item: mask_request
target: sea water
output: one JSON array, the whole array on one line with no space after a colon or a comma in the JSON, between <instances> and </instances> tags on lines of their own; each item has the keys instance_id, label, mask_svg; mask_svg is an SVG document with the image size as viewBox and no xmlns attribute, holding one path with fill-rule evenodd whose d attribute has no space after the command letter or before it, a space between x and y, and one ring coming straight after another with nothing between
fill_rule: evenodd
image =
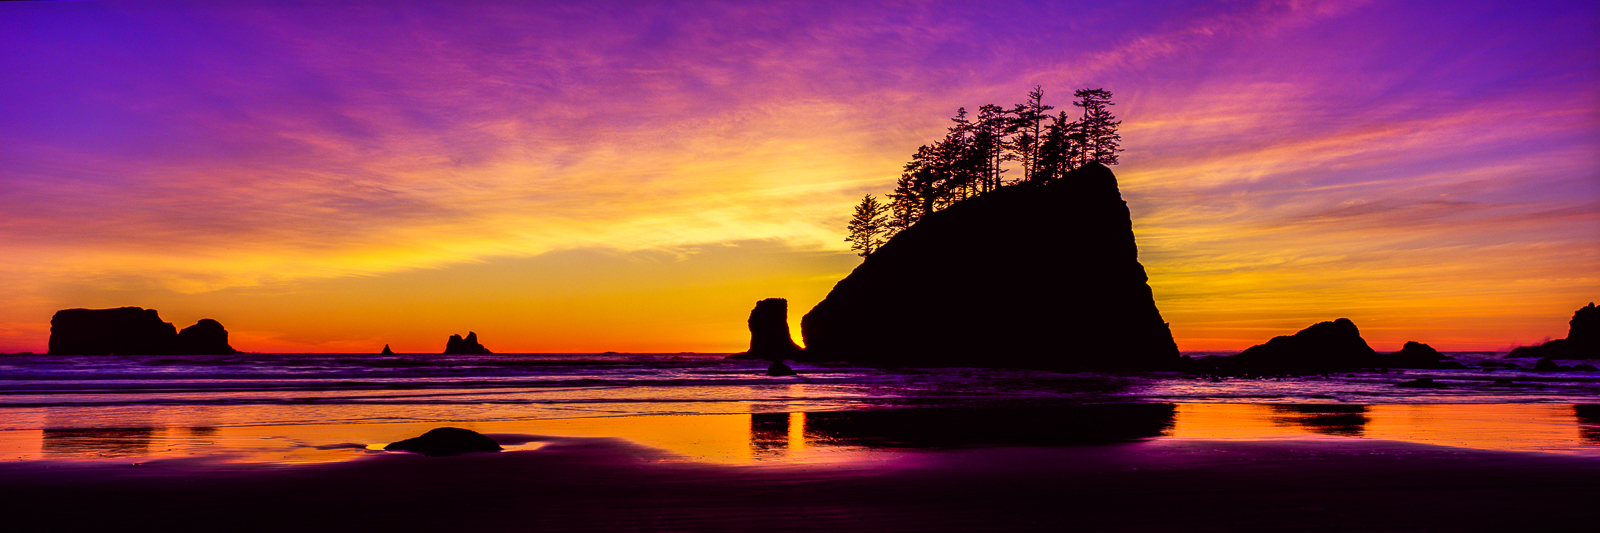
<instances>
[{"instance_id":1,"label":"sea water","mask_svg":"<svg viewBox=\"0 0 1600 533\"><path fill-rule=\"evenodd\" d=\"M775 457L836 457L863 449L853 444L834 446L806 434L808 412L814 429L839 418L826 413L939 408L951 413L1137 403L1174 405L1150 436L1169 439L1377 438L1489 449L1589 454L1600 451L1600 422L1587 404L1600 403L1600 372L1544 372L1476 366L1498 354L1452 353L1471 368L1464 370L1404 370L1270 378L1210 378L1171 373L1076 373L962 368L887 369L796 363L800 376L766 377L765 362L726 360L724 354L522 354L467 355L253 354L184 356L0 356L0 460L125 458L170 455L238 454L276 462L343 460L439 425L453 425L491 432L626 438L696 458L736 462ZM1448 388L1419 389L1394 386L1419 377L1430 377Z\"/></svg>"}]
</instances>

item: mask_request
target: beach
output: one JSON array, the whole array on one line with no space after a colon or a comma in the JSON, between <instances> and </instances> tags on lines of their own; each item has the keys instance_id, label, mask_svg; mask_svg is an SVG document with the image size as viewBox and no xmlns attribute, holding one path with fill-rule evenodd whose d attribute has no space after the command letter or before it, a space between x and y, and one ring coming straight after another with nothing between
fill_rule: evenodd
<instances>
[{"instance_id":1,"label":"beach","mask_svg":"<svg viewBox=\"0 0 1600 533\"><path fill-rule=\"evenodd\" d=\"M1586 374L1499 370L1414 371L1216 381L1169 373L1060 373L982 369L891 369L798 365L801 376L766 377L761 363L722 360L720 356L565 354L454 357L242 354L238 356L7 358L0 422L0 515L20 531L188 530L429 531L446 530L669 531L1578 531L1592 528L1592 505L1600 489L1600 414L1592 403L1595 378ZM504 451L432 458L382 448L439 427L458 427L488 435ZM1448 389L1406 389L1393 384L1427 375L1450 385Z\"/></svg>"},{"instance_id":2,"label":"beach","mask_svg":"<svg viewBox=\"0 0 1600 533\"><path fill-rule=\"evenodd\" d=\"M195 530L426 531L455 530L662 531L1592 531L1593 503L1600 494L1600 462L1590 457L1476 450L1371 440L1167 441L1069 446L987 447L879 452L870 460L839 463L740 465L668 460L660 449L608 438L548 438L540 449L453 457L377 454L352 461L289 466L216 464L203 459L170 459L140 463L25 462L0 465L0 505L15 531Z\"/></svg>"}]
</instances>

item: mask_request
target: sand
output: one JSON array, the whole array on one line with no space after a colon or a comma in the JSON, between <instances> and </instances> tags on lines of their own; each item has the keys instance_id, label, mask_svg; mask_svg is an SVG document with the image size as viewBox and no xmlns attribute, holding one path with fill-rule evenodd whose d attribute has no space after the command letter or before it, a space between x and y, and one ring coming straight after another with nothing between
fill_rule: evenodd
<instances>
[{"instance_id":1,"label":"sand","mask_svg":"<svg viewBox=\"0 0 1600 533\"><path fill-rule=\"evenodd\" d=\"M385 531L1051 531L1590 531L1600 528L1600 462L1591 457L1474 450L1365 439L1282 440L1257 442L1161 441L1076 446L990 447L879 451L862 460L840 463L733 466L666 459L664 451L613 438L527 437L547 442L534 450L437 458L381 453L350 462L288 466L239 465L198 459L169 459L143 463L34 461L0 464L0 515L10 531L206 530Z\"/></svg>"}]
</instances>

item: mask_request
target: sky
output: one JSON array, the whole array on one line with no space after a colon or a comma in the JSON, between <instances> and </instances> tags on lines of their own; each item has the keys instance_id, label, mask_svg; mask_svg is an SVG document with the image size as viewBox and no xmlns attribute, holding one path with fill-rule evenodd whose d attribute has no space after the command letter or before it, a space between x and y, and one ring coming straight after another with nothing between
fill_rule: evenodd
<instances>
[{"instance_id":1,"label":"sky","mask_svg":"<svg viewBox=\"0 0 1600 533\"><path fill-rule=\"evenodd\" d=\"M797 341L799 318L860 262L843 239L850 209L864 194L888 194L911 153L942 136L957 108L1019 103L1037 85L1049 104L1068 111L1076 88L1111 90L1125 149L1116 172L1157 304L1182 350L1238 350L1328 319L1349 317L1380 352L1414 339L1444 350L1499 350L1565 336L1572 312L1600 296L1600 4L1585 2L1140 1L1136 2L784 2L252 1L0 2L0 293L0 352L46 351L51 314L64 308L147 307L181 328L207 317L223 322L236 349L268 352L438 352L449 335L473 332L494 352L732 352L747 347L746 315L759 298L787 297Z\"/></svg>"}]
</instances>

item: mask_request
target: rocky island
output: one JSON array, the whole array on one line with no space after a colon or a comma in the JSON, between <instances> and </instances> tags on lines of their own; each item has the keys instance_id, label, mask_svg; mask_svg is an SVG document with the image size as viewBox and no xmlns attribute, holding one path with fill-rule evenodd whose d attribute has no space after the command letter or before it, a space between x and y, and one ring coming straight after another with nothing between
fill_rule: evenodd
<instances>
[{"instance_id":1,"label":"rocky island","mask_svg":"<svg viewBox=\"0 0 1600 533\"><path fill-rule=\"evenodd\" d=\"M1128 208L1110 168L1093 162L1047 183L1028 182L1005 186L934 212L892 237L843 280L801 320L806 360L841 360L863 365L1008 367L1056 370L1146 370L1175 368L1179 360L1176 344L1155 303L1138 255Z\"/></svg>"},{"instance_id":2,"label":"rocky island","mask_svg":"<svg viewBox=\"0 0 1600 533\"><path fill-rule=\"evenodd\" d=\"M207 318L179 331L170 323L163 321L156 310L137 307L123 307L108 309L67 309L56 312L51 319L51 332L49 340L49 355L223 355L239 353L228 344L228 332L218 321Z\"/></svg>"},{"instance_id":3,"label":"rocky island","mask_svg":"<svg viewBox=\"0 0 1600 533\"><path fill-rule=\"evenodd\" d=\"M493 353L481 344L478 340L475 332L469 331L468 335L464 338L457 334L452 334L447 341L447 345L443 352L444 355L463 354L485 355Z\"/></svg>"}]
</instances>

